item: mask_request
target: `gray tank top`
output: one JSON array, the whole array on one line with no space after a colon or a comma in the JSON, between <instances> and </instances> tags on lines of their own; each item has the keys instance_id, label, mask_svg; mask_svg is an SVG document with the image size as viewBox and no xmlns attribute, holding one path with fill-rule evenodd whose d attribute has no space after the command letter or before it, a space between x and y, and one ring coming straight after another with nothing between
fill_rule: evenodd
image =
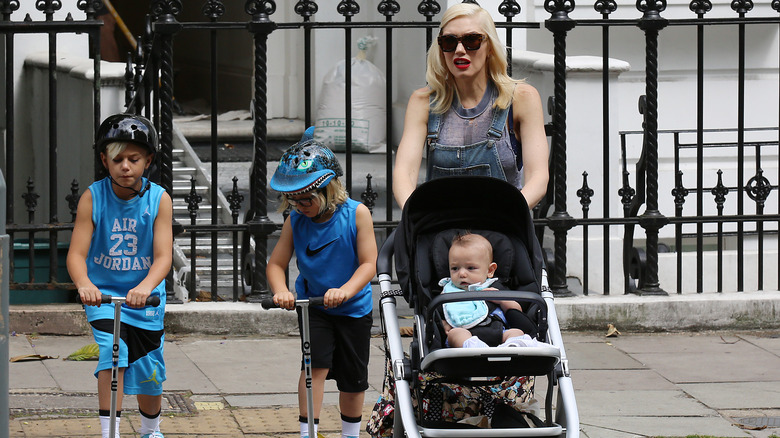
<instances>
[{"instance_id":1,"label":"gray tank top","mask_svg":"<svg viewBox=\"0 0 780 438\"><path fill-rule=\"evenodd\" d=\"M469 145L490 139L488 133L490 128L495 109L493 105L498 94L495 85L488 80L488 87L481 101L476 107L467 109L463 107L456 96L450 109L442 117L438 143L442 145ZM501 136L495 143L500 161L508 182L522 189L523 168L518 169L515 153L510 142L510 136L507 124L504 124Z\"/></svg>"}]
</instances>

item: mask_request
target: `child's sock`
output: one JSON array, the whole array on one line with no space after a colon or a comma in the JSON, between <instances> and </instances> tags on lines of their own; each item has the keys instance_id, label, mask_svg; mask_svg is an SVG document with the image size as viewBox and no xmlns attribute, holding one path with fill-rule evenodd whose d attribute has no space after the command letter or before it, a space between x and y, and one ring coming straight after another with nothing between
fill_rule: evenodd
<instances>
[{"instance_id":1,"label":"child's sock","mask_svg":"<svg viewBox=\"0 0 780 438\"><path fill-rule=\"evenodd\" d=\"M101 425L102 434L102 438L109 438L110 428L110 410L99 410L99 417ZM119 428L121 411L116 411L115 428L115 438L119 438Z\"/></svg>"},{"instance_id":2,"label":"child's sock","mask_svg":"<svg viewBox=\"0 0 780 438\"><path fill-rule=\"evenodd\" d=\"M139 409L141 416L141 424L137 432L142 436L159 430L160 416L161 411L159 411L153 415L148 414L143 411Z\"/></svg>"},{"instance_id":3,"label":"child's sock","mask_svg":"<svg viewBox=\"0 0 780 438\"><path fill-rule=\"evenodd\" d=\"M308 430L308 417L299 416L300 430L300 436L303 438L308 438L309 435ZM318 431L318 427L319 419L314 418L314 433L315 437L310 438L316 438Z\"/></svg>"},{"instance_id":4,"label":"child's sock","mask_svg":"<svg viewBox=\"0 0 780 438\"><path fill-rule=\"evenodd\" d=\"M359 435L362 416L354 417L348 417L342 414L341 416L342 424L342 438L357 438Z\"/></svg>"}]
</instances>

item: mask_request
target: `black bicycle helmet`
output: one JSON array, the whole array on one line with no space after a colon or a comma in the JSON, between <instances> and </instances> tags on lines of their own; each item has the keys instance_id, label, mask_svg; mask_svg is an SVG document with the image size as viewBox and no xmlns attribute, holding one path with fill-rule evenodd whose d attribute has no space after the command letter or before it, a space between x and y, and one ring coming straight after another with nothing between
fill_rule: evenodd
<instances>
[{"instance_id":1,"label":"black bicycle helmet","mask_svg":"<svg viewBox=\"0 0 780 438\"><path fill-rule=\"evenodd\" d=\"M160 148L157 131L151 121L141 115L127 114L122 113L110 116L105 119L98 129L95 144L96 153L100 153L104 152L107 144L116 141L125 141L134 143L146 147L152 153L158 153Z\"/></svg>"},{"instance_id":2,"label":"black bicycle helmet","mask_svg":"<svg viewBox=\"0 0 780 438\"><path fill-rule=\"evenodd\" d=\"M325 146L313 139L314 126L305 131L300 141L292 146L282 155L279 165L270 182L270 187L279 192L289 194L303 193L327 186L333 178L344 175L335 154Z\"/></svg>"}]
</instances>

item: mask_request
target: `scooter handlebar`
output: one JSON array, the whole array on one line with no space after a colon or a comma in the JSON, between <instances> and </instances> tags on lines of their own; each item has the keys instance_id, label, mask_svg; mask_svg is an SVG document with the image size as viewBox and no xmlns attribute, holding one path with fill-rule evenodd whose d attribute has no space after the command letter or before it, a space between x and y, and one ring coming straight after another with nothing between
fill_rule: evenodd
<instances>
[{"instance_id":1,"label":"scooter handlebar","mask_svg":"<svg viewBox=\"0 0 780 438\"><path fill-rule=\"evenodd\" d=\"M126 297L122 297L114 296L106 294L101 294L101 304L110 304L114 302L124 303L126 301ZM146 300L146 306L156 307L160 305L160 297L155 295L151 295ZM81 302L80 297L77 297L78 301Z\"/></svg>"},{"instance_id":2,"label":"scooter handlebar","mask_svg":"<svg viewBox=\"0 0 780 438\"><path fill-rule=\"evenodd\" d=\"M312 306L322 306L324 301L324 297L310 297L309 299L297 300L295 302L296 306L307 305ZM261 301L261 304L264 309L269 309L278 308L279 306L274 303L273 298L266 298Z\"/></svg>"}]
</instances>

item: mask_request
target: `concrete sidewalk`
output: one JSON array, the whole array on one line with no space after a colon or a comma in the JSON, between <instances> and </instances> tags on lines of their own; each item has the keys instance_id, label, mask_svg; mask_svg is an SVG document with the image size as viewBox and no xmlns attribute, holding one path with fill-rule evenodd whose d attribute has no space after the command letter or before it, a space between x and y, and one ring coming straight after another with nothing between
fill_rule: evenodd
<instances>
[{"instance_id":1,"label":"concrete sidewalk","mask_svg":"<svg viewBox=\"0 0 780 438\"><path fill-rule=\"evenodd\" d=\"M721 437L767 437L780 435L780 334L776 331L658 334L631 334L624 330L621 336L606 338L604 333L582 332L564 333L584 438L706 435ZM163 431L167 437L195 436L204 437L294 437L298 435L296 389L300 348L298 337L221 336L168 334L165 346L168 374L165 389ZM93 362L62 361L73 351L92 342L91 336L11 336L10 357L35 353L59 358L10 363L11 437L99 436ZM370 368L370 389L365 398L364 424L381 387L383 367L382 338L374 338ZM335 385L328 381L320 429L325 437L339 437L340 426ZM124 398L123 437L133 436L139 424L134 397ZM543 398L543 387L537 382L537 398ZM747 430L767 426L761 430Z\"/></svg>"}]
</instances>

